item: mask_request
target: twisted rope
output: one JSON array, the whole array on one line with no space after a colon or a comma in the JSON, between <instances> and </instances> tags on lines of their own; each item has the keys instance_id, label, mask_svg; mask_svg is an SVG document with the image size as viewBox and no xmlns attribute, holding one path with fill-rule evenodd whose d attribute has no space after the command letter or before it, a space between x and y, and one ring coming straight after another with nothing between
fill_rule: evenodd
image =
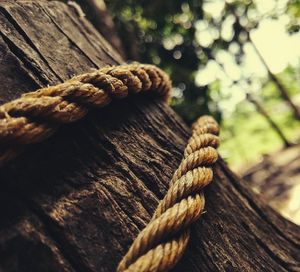
<instances>
[{"instance_id":1,"label":"twisted rope","mask_svg":"<svg viewBox=\"0 0 300 272\"><path fill-rule=\"evenodd\" d=\"M39 142L47 138L56 131L60 124L74 122L84 117L90 108L107 106L113 98L126 98L130 93L151 92L167 100L171 89L171 83L169 77L161 70L155 66L142 64L133 64L110 67L106 67L94 72L77 76L59 85L43 88L31 93L24 94L20 98L7 103L0 106L0 166L14 157L27 145ZM170 270L181 258L189 241L190 233L189 226L199 218L203 211L205 202L202 188L211 182L213 175L211 167L217 160L218 155L215 149L219 143L218 133L220 128L212 117L205 116L200 118L193 126L193 133L184 152L184 158L172 178L169 189L165 197L159 204L150 222L137 237L118 266L118 272L164 272Z\"/></svg>"},{"instance_id":2,"label":"twisted rope","mask_svg":"<svg viewBox=\"0 0 300 272\"><path fill-rule=\"evenodd\" d=\"M211 167L216 161L218 157L216 149L219 143L218 133L219 129L217 124L213 118L208 116L202 116L193 126L193 133L184 152L184 157L178 168L174 174L168 191L164 198L160 202L150 222L139 234L119 264L117 272L165 272L170 270L179 261L183 254L189 240L190 234L189 226L199 218L203 212L205 201L202 188L211 182L213 175Z\"/></svg>"},{"instance_id":3,"label":"twisted rope","mask_svg":"<svg viewBox=\"0 0 300 272\"><path fill-rule=\"evenodd\" d=\"M96 108L103 107L110 103L113 98L122 98L126 97L131 93L135 94L141 92L152 92L167 100L171 89L171 82L168 76L160 69L152 65L140 64L130 64L110 67L105 67L97 71L77 76L61 84L40 89L34 92L24 94L19 98L0 106L0 165L15 157L26 145L43 141L55 132L60 124L73 122L83 118L91 108Z\"/></svg>"}]
</instances>

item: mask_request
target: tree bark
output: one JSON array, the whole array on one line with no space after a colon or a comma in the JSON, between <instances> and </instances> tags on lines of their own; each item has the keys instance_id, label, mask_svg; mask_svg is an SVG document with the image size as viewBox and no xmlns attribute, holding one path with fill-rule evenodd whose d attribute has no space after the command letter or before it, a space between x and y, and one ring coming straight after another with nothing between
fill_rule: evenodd
<instances>
[{"instance_id":1,"label":"tree bark","mask_svg":"<svg viewBox=\"0 0 300 272\"><path fill-rule=\"evenodd\" d=\"M175 113L162 102L150 100L143 96L115 102L106 108L92 112L82 121L63 127L51 138L45 142L28 148L25 153L0 171L1 188L0 193L0 271L86 271L90 272L113 271L135 237L150 219L155 207L166 191L172 174L181 160L183 150L190 133L189 129ZM214 182L206 190L206 212L201 220L193 225L191 242L185 255L173 271L300 271L300 246L299 227L284 219L261 201L244 183L229 170L221 159L216 165ZM119 56L90 24L83 18L78 17L75 11L61 2L4 0L0 4L0 98L2 103L17 97L22 93L49 84L59 83L74 75L110 64L117 64L122 61Z\"/></svg>"}]
</instances>

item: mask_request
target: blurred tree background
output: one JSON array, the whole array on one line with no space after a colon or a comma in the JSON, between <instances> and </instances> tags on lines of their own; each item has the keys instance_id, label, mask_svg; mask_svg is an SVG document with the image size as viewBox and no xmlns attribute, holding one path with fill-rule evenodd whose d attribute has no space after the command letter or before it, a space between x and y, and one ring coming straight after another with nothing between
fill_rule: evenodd
<instances>
[{"instance_id":1,"label":"blurred tree background","mask_svg":"<svg viewBox=\"0 0 300 272\"><path fill-rule=\"evenodd\" d=\"M296 142L300 136L299 126L300 112L300 0L264 0L250 1L246 0L234 1L211 0L204 1L194 0L180 1L176 0L168 1L155 0L151 1L123 0L115 0L105 1L109 12L105 13L105 3L101 0L102 15L98 23L113 24L121 41L110 40L127 59L156 64L169 73L174 84L172 106L188 124L192 123L200 114L212 113L222 126L222 136L221 154L234 169L257 161L264 155ZM93 22L97 24L100 14L89 12ZM112 39L113 31L102 35ZM112 17L107 20L102 20L108 13ZM85 1L81 0L81 5L85 8ZM90 3L94 0L85 0Z\"/></svg>"}]
</instances>

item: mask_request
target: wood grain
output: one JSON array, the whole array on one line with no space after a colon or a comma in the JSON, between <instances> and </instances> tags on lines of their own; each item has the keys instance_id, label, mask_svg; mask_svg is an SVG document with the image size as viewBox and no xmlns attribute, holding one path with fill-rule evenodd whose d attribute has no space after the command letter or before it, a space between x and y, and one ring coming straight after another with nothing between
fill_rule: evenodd
<instances>
[{"instance_id":1,"label":"wood grain","mask_svg":"<svg viewBox=\"0 0 300 272\"><path fill-rule=\"evenodd\" d=\"M171 109L160 101L150 101L145 96L116 102L107 108L93 112L80 122L63 127L49 140L29 148L22 156L5 168L0 170L1 193L0 224L0 271L114 271L119 261L136 235L147 223L155 207L166 191L170 179L181 159L183 150L190 133L189 129ZM247 186L228 169L221 160L216 167L214 183L206 190L207 200L206 212L201 220L193 226L192 240L183 259L173 271L300 271L300 246L299 227L287 221L261 202L259 198L251 193ZM86 20L78 16L73 8L56 1L5 1L0 2L0 102L5 102L35 88L60 82L80 73L109 64L116 64L122 62L121 58Z\"/></svg>"}]
</instances>

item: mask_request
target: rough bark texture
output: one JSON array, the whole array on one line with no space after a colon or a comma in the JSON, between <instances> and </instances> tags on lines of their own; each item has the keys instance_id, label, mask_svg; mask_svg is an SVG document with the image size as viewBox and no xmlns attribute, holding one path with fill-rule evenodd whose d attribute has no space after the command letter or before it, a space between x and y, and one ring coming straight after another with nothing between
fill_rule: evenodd
<instances>
[{"instance_id":1,"label":"rough bark texture","mask_svg":"<svg viewBox=\"0 0 300 272\"><path fill-rule=\"evenodd\" d=\"M169 107L158 101L150 101L144 97L116 102L107 108L93 112L83 121L63 127L49 140L30 148L20 157L0 172L1 187L0 194L0 271L114 271L118 262L138 232L145 226L159 200L166 191L170 178L180 161L189 130ZM173 271L300 271L300 245L299 228L284 219L264 204L220 161L216 166L214 183L206 190L207 201L206 212L201 220L193 226L191 243L183 259ZM24 92L49 84L54 84L70 78L74 74L82 73L109 63L114 65L122 60L84 18L79 18L74 10L61 2L5 0L0 2L0 102L9 101Z\"/></svg>"}]
</instances>

